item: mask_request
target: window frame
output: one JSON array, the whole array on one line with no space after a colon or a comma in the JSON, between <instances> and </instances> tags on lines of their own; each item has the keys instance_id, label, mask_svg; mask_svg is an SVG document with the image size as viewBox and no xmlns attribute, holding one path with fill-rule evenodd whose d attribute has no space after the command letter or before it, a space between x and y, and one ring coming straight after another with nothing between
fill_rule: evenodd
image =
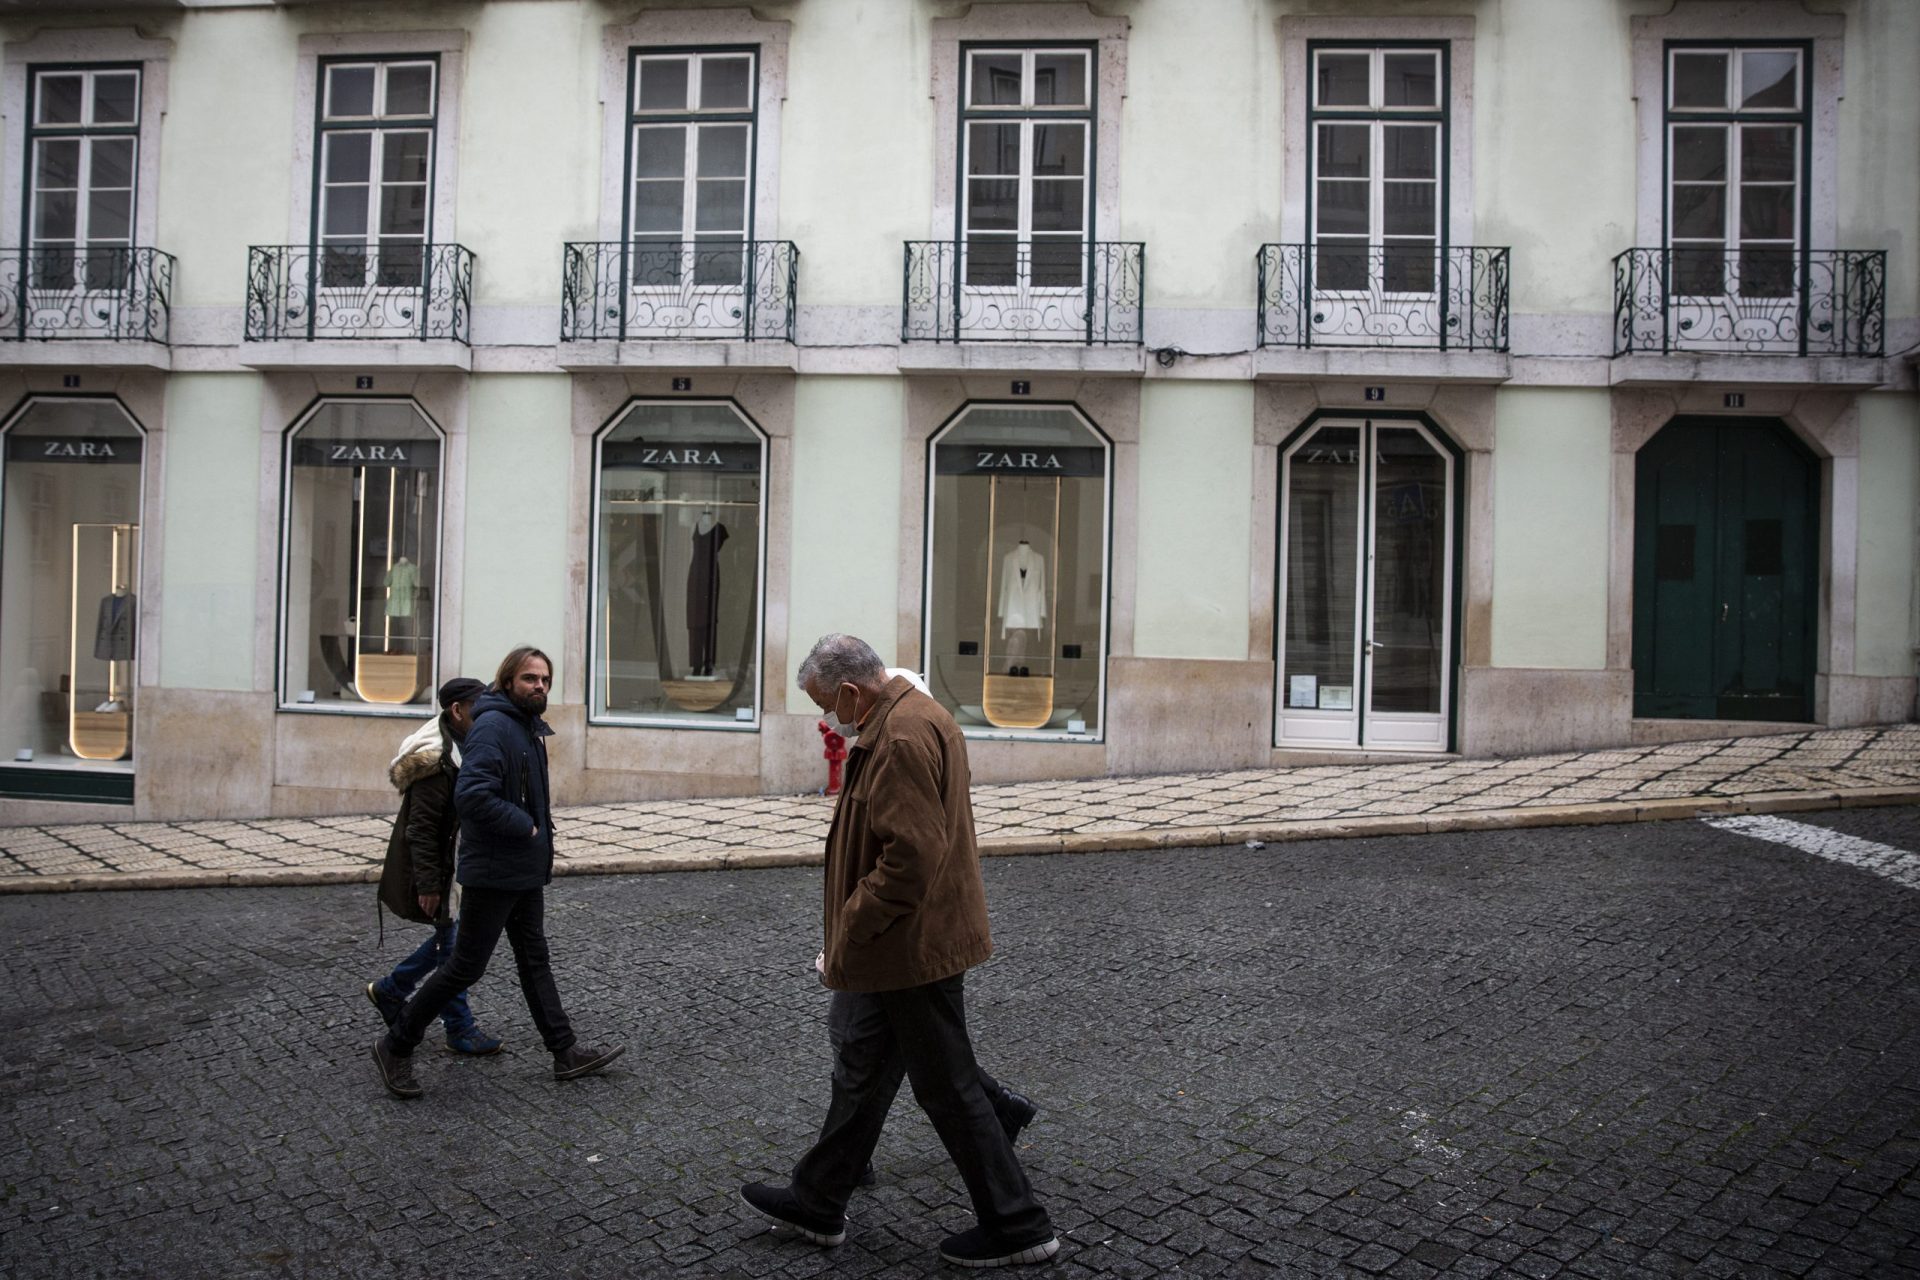
<instances>
[{"instance_id":1,"label":"window frame","mask_svg":"<svg viewBox=\"0 0 1920 1280\"><path fill-rule=\"evenodd\" d=\"M277 522L279 528L274 635L274 689L276 713L360 716L415 719L438 713L432 695L439 682L446 619L436 613L428 670L428 702L400 704L299 702L293 699L288 680L288 645L289 579L293 538L291 506L295 441L300 433L331 405L391 404L408 408L435 438L439 449L435 534L436 563L431 581L437 611L444 596L448 555L446 539L448 519L446 485L452 436L417 399L407 396L323 394L307 405L281 433Z\"/></svg>"},{"instance_id":2,"label":"window frame","mask_svg":"<svg viewBox=\"0 0 1920 1280\"><path fill-rule=\"evenodd\" d=\"M1446 292L1446 255L1451 245L1453 72L1451 39L1376 40L1343 38L1305 39L1304 152L1306 163L1304 182L1303 246L1313 295L1357 300L1374 296L1397 299L1433 299ZM1395 124L1423 124L1435 127L1435 178L1406 181L1431 181L1434 186L1434 287L1419 292L1385 288L1385 128ZM1320 177L1319 129L1324 124L1369 126L1369 228L1363 248L1368 256L1367 286L1363 289L1328 289L1321 287L1316 270L1320 242L1318 188ZM1395 107L1384 104L1384 61L1389 55L1410 53L1431 56L1437 69L1435 107ZM1320 105L1318 61L1323 53L1369 53L1369 106ZM1335 243L1354 241L1352 234L1335 234ZM1374 250L1380 250L1380 271L1374 269Z\"/></svg>"},{"instance_id":3,"label":"window frame","mask_svg":"<svg viewBox=\"0 0 1920 1280\"><path fill-rule=\"evenodd\" d=\"M1090 289L1089 263L1098 235L1098 167L1100 40L959 40L956 103L954 238L958 276L968 290L1002 290L1033 295L1073 295ZM1082 126L1081 217L1078 282L1067 284L1034 284L1032 212L1036 175L1033 171L1034 128L1048 123L1073 123ZM1020 130L1019 172L1011 177L1017 186L1015 226L1012 231L990 230L979 233L994 238L1009 238L1015 247L1014 278L1009 284L976 284L969 282L970 209L972 126L976 124L1016 124ZM1086 61L1086 101L1078 106L1035 106L1028 101L1033 95L1036 56L1049 52L1083 53ZM973 57L981 54L1020 54L1022 61L1021 104L971 106ZM1043 239L1069 239L1067 231L1040 232ZM1026 274L1021 276L1020 245L1027 245ZM1007 181L1006 175L986 175L996 180Z\"/></svg>"},{"instance_id":4,"label":"window frame","mask_svg":"<svg viewBox=\"0 0 1920 1280\"><path fill-rule=\"evenodd\" d=\"M966 400L926 437L923 459L924 493L922 510L921 597L920 655L923 672L931 680L935 622L933 604L938 449L943 439L962 427L973 411L980 409L1042 412L1066 411L1104 448L1103 534L1101 546L1102 606L1100 610L1097 698L1100 719L1096 731L1078 733L1049 729L1007 729L990 726L959 725L965 739L1059 743L1106 743L1109 729L1108 680L1113 641L1115 512L1117 443L1077 402L1069 400L1011 400ZM1057 583L1058 563L1047 566Z\"/></svg>"},{"instance_id":5,"label":"window frame","mask_svg":"<svg viewBox=\"0 0 1920 1280\"><path fill-rule=\"evenodd\" d=\"M697 216L699 136L705 126L746 126L747 146L742 207L743 272L740 284L743 289L752 272L751 248L757 241L762 49L758 44L701 44L697 45L629 45L626 51L625 95L620 119L624 120L620 236L623 258L631 253L639 238L634 229L636 184L642 180L635 171L639 130L650 127L680 127L686 131L685 138L680 236L671 242L654 232L646 235L685 247L698 244ZM642 62L686 59L689 67L689 94L698 98L699 68L707 58L738 58L748 58L749 103L745 109L690 107L674 110L642 111L639 102ZM633 283L628 272L630 289L653 287Z\"/></svg>"},{"instance_id":6,"label":"window frame","mask_svg":"<svg viewBox=\"0 0 1920 1280\"><path fill-rule=\"evenodd\" d=\"M638 395L625 400L591 436L591 464L588 470L587 615L585 623L583 702L589 726L729 733L761 732L767 711L764 698L766 683L765 657L768 586L767 559L773 437L739 401L730 397ZM754 676L752 682L752 720L692 719L667 715L642 715L596 712L597 697L595 689L598 627L594 619L602 600L601 549L603 449L610 436L638 410L656 406L713 406L727 409L755 435L760 451L759 513L756 546Z\"/></svg>"},{"instance_id":7,"label":"window frame","mask_svg":"<svg viewBox=\"0 0 1920 1280\"><path fill-rule=\"evenodd\" d=\"M1666 39L1660 43L1660 243L1671 273L1662 288L1667 298L1692 303L1709 303L1730 298L1750 298L1756 301L1792 301L1804 290L1803 259L1812 247L1815 104L1815 52L1813 39ZM1793 241L1783 249L1791 259L1792 282L1786 295L1747 294L1731 290L1708 294L1681 291L1671 264L1673 253L1689 244L1720 244L1723 283L1738 278L1737 259L1747 242L1740 234L1740 167L1747 127L1795 127L1796 131ZM1726 140L1720 241L1691 237L1676 245L1674 237L1674 136L1677 128L1718 126ZM1798 101L1794 108L1749 108L1737 106L1743 53L1789 51L1797 55ZM1719 108L1675 108L1675 60L1683 54L1726 53L1729 57L1726 106ZM1780 247L1780 240L1758 240L1759 247Z\"/></svg>"},{"instance_id":8,"label":"window frame","mask_svg":"<svg viewBox=\"0 0 1920 1280\"><path fill-rule=\"evenodd\" d=\"M386 289L406 292L423 290L431 271L431 251L435 241L436 194L440 178L439 133L445 76L439 51L371 54L343 53L317 55L315 62L312 180L309 210L308 249L314 259L315 289ZM427 173L424 185L424 223L420 238L419 280L403 284L383 283L379 244L385 238L378 229L386 132L424 132L427 136ZM326 171L330 136L364 132L370 134L365 232L357 242L365 253L364 280L359 284L328 284L322 258L328 242L325 228L329 186ZM387 117L380 111L388 72L395 66L426 65L431 68L430 110L423 115ZM372 116L330 119L328 112L332 70L361 65L375 68Z\"/></svg>"},{"instance_id":9,"label":"window frame","mask_svg":"<svg viewBox=\"0 0 1920 1280\"><path fill-rule=\"evenodd\" d=\"M140 245L140 213L142 142L147 74L144 62L117 60L80 62L33 62L26 65L21 202L21 246L31 256L40 246L34 232L39 144L52 140L74 139L80 143L79 168L76 177L74 238L70 241L56 241L77 255L85 251L90 238L81 233L88 223L92 144L99 139L126 139L131 143L126 248L129 258ZM85 121L77 124L43 124L38 121L43 77L79 74L83 84L83 115L91 114L93 103L92 85L98 74L133 74L134 78L134 116L130 122L102 125ZM76 272L75 288L94 293L119 293L119 276L99 288L86 283L83 273Z\"/></svg>"}]
</instances>

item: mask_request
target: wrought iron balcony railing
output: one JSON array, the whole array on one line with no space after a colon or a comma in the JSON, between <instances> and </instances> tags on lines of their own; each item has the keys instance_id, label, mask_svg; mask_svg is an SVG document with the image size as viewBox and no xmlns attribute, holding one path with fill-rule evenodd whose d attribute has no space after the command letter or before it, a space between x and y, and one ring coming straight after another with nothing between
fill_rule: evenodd
<instances>
[{"instance_id":1,"label":"wrought iron balcony railing","mask_svg":"<svg viewBox=\"0 0 1920 1280\"><path fill-rule=\"evenodd\" d=\"M172 255L147 247L38 247L0 250L0 340L111 340L165 343L169 341L171 288L176 262Z\"/></svg>"},{"instance_id":2,"label":"wrought iron balcony railing","mask_svg":"<svg viewBox=\"0 0 1920 1280\"><path fill-rule=\"evenodd\" d=\"M1145 246L1139 242L1095 242L1066 237L1025 241L978 235L967 241L906 241L902 337L905 342L1061 342L1091 344L1141 344Z\"/></svg>"},{"instance_id":3,"label":"wrought iron balcony railing","mask_svg":"<svg viewBox=\"0 0 1920 1280\"><path fill-rule=\"evenodd\" d=\"M1883 357L1886 251L1716 247L1632 248L1615 257L1615 355L1684 352L1772 355Z\"/></svg>"},{"instance_id":4,"label":"wrought iron balcony railing","mask_svg":"<svg viewBox=\"0 0 1920 1280\"><path fill-rule=\"evenodd\" d=\"M245 337L249 341L300 340L448 340L470 344L474 253L460 245L386 241L250 247Z\"/></svg>"},{"instance_id":5,"label":"wrought iron balcony railing","mask_svg":"<svg viewBox=\"0 0 1920 1280\"><path fill-rule=\"evenodd\" d=\"M561 341L699 340L794 341L798 250L791 241L636 241L566 243L563 255Z\"/></svg>"},{"instance_id":6,"label":"wrought iron balcony railing","mask_svg":"<svg viewBox=\"0 0 1920 1280\"><path fill-rule=\"evenodd\" d=\"M1262 347L1363 347L1505 352L1509 346L1509 249L1505 247L1404 245L1325 241L1316 244L1265 244L1258 254L1258 344Z\"/></svg>"}]
</instances>

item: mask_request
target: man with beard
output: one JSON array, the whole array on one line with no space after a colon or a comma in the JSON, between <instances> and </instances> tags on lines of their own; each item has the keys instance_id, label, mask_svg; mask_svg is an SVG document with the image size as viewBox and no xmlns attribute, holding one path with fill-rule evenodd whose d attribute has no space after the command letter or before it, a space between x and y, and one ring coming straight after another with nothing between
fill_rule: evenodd
<instances>
[{"instance_id":1,"label":"man with beard","mask_svg":"<svg viewBox=\"0 0 1920 1280\"><path fill-rule=\"evenodd\" d=\"M542 719L552 678L550 659L537 648L522 646L509 653L499 667L493 688L476 700L453 798L462 836L456 874L463 896L452 956L419 989L371 1051L384 1086L398 1098L415 1098L423 1092L413 1076L411 1056L427 1027L453 997L479 980L503 931L513 949L521 988L534 1022L554 1060L554 1078L565 1081L598 1071L623 1053L624 1045L604 1050L579 1045L561 1004L549 964L549 950L543 927L544 887L551 879L554 849L546 739L553 732Z\"/></svg>"}]
</instances>

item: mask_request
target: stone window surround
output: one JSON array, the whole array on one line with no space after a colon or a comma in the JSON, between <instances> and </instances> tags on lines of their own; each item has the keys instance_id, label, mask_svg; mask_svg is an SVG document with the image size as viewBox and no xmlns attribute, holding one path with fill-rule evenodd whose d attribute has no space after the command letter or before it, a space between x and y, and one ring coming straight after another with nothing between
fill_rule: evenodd
<instances>
[{"instance_id":1,"label":"stone window surround","mask_svg":"<svg viewBox=\"0 0 1920 1280\"><path fill-rule=\"evenodd\" d=\"M929 239L950 242L955 239L959 196L956 170L959 147L961 43L1004 42L1011 45L1041 41L1090 41L1096 45L1096 110L1093 161L1095 170L1091 203L1094 235L1107 240L1121 239L1120 179L1121 129L1127 80L1127 19L1096 16L1089 7L1040 3L974 5L966 17L935 19L931 25L930 93L934 112L933 195Z\"/></svg>"},{"instance_id":2,"label":"stone window surround","mask_svg":"<svg viewBox=\"0 0 1920 1280\"><path fill-rule=\"evenodd\" d=\"M7 44L4 53L4 85L0 89L0 114L5 120L3 189L0 193L0 244L12 244L22 223L26 165L26 133L27 67L42 64L140 63L142 71L133 244L137 247L156 247L160 133L166 108L171 41L145 38L130 27L49 31L17 44Z\"/></svg>"},{"instance_id":3,"label":"stone window surround","mask_svg":"<svg viewBox=\"0 0 1920 1280\"><path fill-rule=\"evenodd\" d=\"M82 393L62 388L60 370L15 369L0 379L0 399L10 405L0 424L12 424L32 402L76 399L114 404L142 434L140 569L136 592L141 600L137 622L136 691L159 685L162 629L159 607L162 592L166 438L165 431L166 375L150 371L127 372L89 371L82 380L99 387ZM139 760L140 717L136 717L133 760Z\"/></svg>"},{"instance_id":4,"label":"stone window surround","mask_svg":"<svg viewBox=\"0 0 1920 1280\"><path fill-rule=\"evenodd\" d=\"M442 442L440 563L436 595L439 617L445 621L437 637L432 687L460 672L465 552L468 380L464 375L390 372L376 376L377 392L356 389L354 371L309 373L271 372L259 375L262 383L259 458L259 507L255 586L256 613L274 618L274 626L260 628L255 640L251 691L272 698L272 713L296 716L369 717L421 716L421 707L379 711L370 707L320 710L280 706L278 634L282 607L281 560L284 532L283 488L288 432L326 401L376 400L409 402L437 428Z\"/></svg>"},{"instance_id":5,"label":"stone window surround","mask_svg":"<svg viewBox=\"0 0 1920 1280\"><path fill-rule=\"evenodd\" d=\"M455 199L460 141L460 109L467 31L370 32L300 36L295 70L293 172L289 202L288 245L309 246L314 238L313 217L317 100L320 58L438 55L430 240L435 243L456 243Z\"/></svg>"},{"instance_id":6,"label":"stone window surround","mask_svg":"<svg viewBox=\"0 0 1920 1280\"><path fill-rule=\"evenodd\" d=\"M1279 241L1304 244L1308 241L1306 175L1309 169L1308 98L1312 83L1306 48L1311 40L1357 40L1388 46L1400 41L1448 41L1448 200L1445 212L1446 243L1456 246L1475 245L1473 226L1472 143L1474 127L1473 101L1474 21L1471 17L1373 18L1284 16L1278 21L1283 92L1282 202Z\"/></svg>"},{"instance_id":7,"label":"stone window surround","mask_svg":"<svg viewBox=\"0 0 1920 1280\"><path fill-rule=\"evenodd\" d=\"M1635 246L1663 247L1666 175L1663 141L1666 116L1664 67L1667 40L1725 40L1730 44L1763 44L1775 41L1813 41L1812 61L1806 70L1812 133L1811 169L1805 177L1811 200L1808 249L1847 248L1838 244L1839 103L1844 89L1842 56L1845 19L1839 15L1811 15L1800 8L1751 0L1679 0L1670 14L1632 18L1631 79L1637 107L1636 148L1637 184Z\"/></svg>"},{"instance_id":8,"label":"stone window surround","mask_svg":"<svg viewBox=\"0 0 1920 1280\"><path fill-rule=\"evenodd\" d=\"M634 49L758 45L752 217L749 232L751 239L778 239L780 158L783 106L786 95L790 22L759 19L748 9L725 9L708 11L666 10L645 12L631 23L605 27L600 64L602 128L599 240L621 240L629 121L629 63Z\"/></svg>"},{"instance_id":9,"label":"stone window surround","mask_svg":"<svg viewBox=\"0 0 1920 1280\"><path fill-rule=\"evenodd\" d=\"M1736 420L1779 419L1819 459L1821 480L1818 605L1815 651L1814 721L1823 724L1833 721L1834 684L1854 676L1860 445L1857 403L1852 391L1745 388L1745 407L1727 410L1720 386L1701 386L1675 390L1615 390L1612 397L1612 506L1608 584L1607 667L1632 673L1633 582L1637 452L1677 416L1718 416Z\"/></svg>"},{"instance_id":10,"label":"stone window surround","mask_svg":"<svg viewBox=\"0 0 1920 1280\"><path fill-rule=\"evenodd\" d=\"M1134 655L1137 588L1137 526L1139 498L1140 381L1063 374L1031 378L1031 396L1010 401L1004 376L908 377L902 453L896 647L898 664L919 671L924 665L929 440L971 404L1034 405L1048 403L1069 405L1107 437L1110 443L1109 578L1106 664ZM995 744L1013 750L1083 746L1105 751L1114 694L1112 671L1108 673L1101 731L1098 735L1051 735Z\"/></svg>"},{"instance_id":11,"label":"stone window surround","mask_svg":"<svg viewBox=\"0 0 1920 1280\"><path fill-rule=\"evenodd\" d=\"M1484 385L1399 383L1388 386L1386 402L1366 402L1364 386L1346 382L1261 382L1255 387L1254 440L1250 463L1254 479L1250 563L1248 660L1272 663L1276 653L1280 446L1316 412L1363 418L1380 409L1419 413L1422 423L1460 449L1456 497L1463 523L1461 558L1454 576L1454 590L1461 620L1458 650L1450 656L1457 672L1491 664L1493 537L1492 485L1496 387ZM1453 679L1451 715L1458 730L1466 698L1465 679ZM1365 755L1367 747L1349 749ZM1273 716L1268 714L1270 742Z\"/></svg>"},{"instance_id":12,"label":"stone window surround","mask_svg":"<svg viewBox=\"0 0 1920 1280\"><path fill-rule=\"evenodd\" d=\"M567 546L568 593L563 630L564 653L583 656L587 650L590 613L592 527L597 516L594 476L598 440L637 401L688 400L706 403L726 402L747 418L765 438L766 468L763 477L765 531L761 609L759 720L755 732L625 724L584 724L590 767L660 771L659 755L690 734L722 738L736 744L717 748L744 771L737 757L760 752L759 741L789 709L786 673L788 662L787 612L792 581L790 540L777 532L791 529L795 377L791 374L696 374L694 392L674 392L672 370L572 375L571 379L572 454ZM586 708L588 692L584 663L565 661L554 702Z\"/></svg>"}]
</instances>

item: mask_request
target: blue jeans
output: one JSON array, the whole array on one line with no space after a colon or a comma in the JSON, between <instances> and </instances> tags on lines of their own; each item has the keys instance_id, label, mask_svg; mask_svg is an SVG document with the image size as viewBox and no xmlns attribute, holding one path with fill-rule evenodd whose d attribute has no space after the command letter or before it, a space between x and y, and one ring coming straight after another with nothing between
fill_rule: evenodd
<instances>
[{"instance_id":1,"label":"blue jeans","mask_svg":"<svg viewBox=\"0 0 1920 1280\"><path fill-rule=\"evenodd\" d=\"M457 925L452 919L436 925L431 936L395 967L391 974L375 983L382 993L406 1000L422 980L432 973L452 954ZM463 989L440 1013L446 1033L451 1036L464 1035L476 1029L476 1022L470 1010L467 994Z\"/></svg>"}]
</instances>

